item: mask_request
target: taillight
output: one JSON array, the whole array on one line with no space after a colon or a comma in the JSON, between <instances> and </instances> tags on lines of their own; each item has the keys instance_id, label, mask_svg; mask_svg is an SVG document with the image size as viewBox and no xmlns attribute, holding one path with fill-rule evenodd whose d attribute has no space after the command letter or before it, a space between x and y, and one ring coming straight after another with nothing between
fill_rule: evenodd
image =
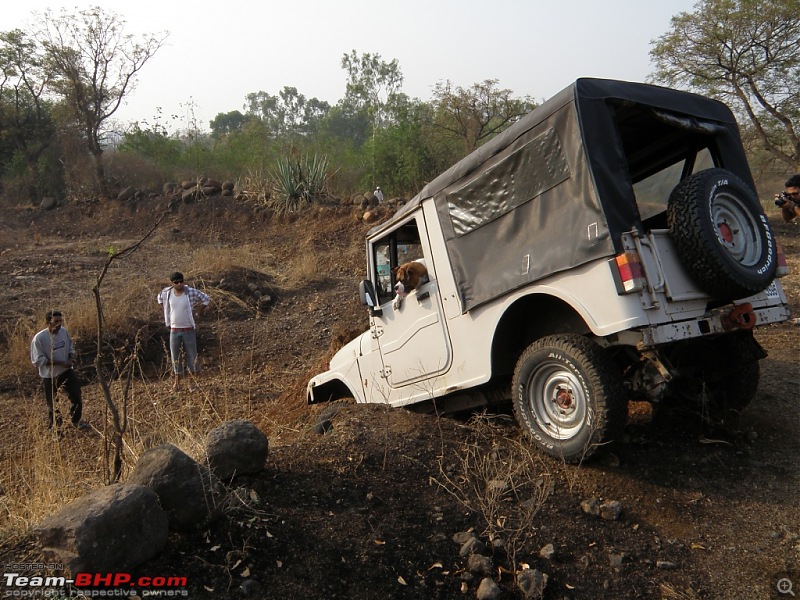
<instances>
[{"instance_id":1,"label":"taillight","mask_svg":"<svg viewBox=\"0 0 800 600\"><path fill-rule=\"evenodd\" d=\"M776 244L777 264L776 272L775 277L783 277L789 274L789 268L786 259L785 255L780 244Z\"/></svg>"},{"instance_id":2,"label":"taillight","mask_svg":"<svg viewBox=\"0 0 800 600\"><path fill-rule=\"evenodd\" d=\"M646 282L641 262L637 253L632 251L627 251L618 255L609 261L614 279L619 294L626 294L641 291L645 286Z\"/></svg>"}]
</instances>

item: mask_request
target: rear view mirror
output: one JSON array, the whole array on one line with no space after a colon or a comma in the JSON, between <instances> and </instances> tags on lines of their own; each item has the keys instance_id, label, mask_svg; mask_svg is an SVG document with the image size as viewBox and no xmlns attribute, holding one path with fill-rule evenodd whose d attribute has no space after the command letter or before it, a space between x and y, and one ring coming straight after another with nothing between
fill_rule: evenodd
<instances>
[{"instance_id":1,"label":"rear view mirror","mask_svg":"<svg viewBox=\"0 0 800 600\"><path fill-rule=\"evenodd\" d=\"M378 303L376 291L372 281L368 280L363 280L359 285L359 291L362 304L368 306L370 316L382 316L382 310L378 307Z\"/></svg>"}]
</instances>

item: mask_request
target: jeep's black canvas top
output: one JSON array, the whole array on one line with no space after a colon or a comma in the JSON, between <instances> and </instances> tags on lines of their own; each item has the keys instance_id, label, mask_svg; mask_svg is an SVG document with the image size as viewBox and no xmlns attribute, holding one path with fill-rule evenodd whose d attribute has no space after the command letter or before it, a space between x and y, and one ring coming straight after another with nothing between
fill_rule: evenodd
<instances>
[{"instance_id":1,"label":"jeep's black canvas top","mask_svg":"<svg viewBox=\"0 0 800 600\"><path fill-rule=\"evenodd\" d=\"M725 104L690 93L645 84L595 79L579 79L426 185L424 189L388 221L370 230L370 235L391 227L426 199L433 197L465 311L538 279L620 251L620 233L643 227L632 184L676 161L696 147L711 146L717 165L734 172L755 190L734 117Z\"/></svg>"}]
</instances>

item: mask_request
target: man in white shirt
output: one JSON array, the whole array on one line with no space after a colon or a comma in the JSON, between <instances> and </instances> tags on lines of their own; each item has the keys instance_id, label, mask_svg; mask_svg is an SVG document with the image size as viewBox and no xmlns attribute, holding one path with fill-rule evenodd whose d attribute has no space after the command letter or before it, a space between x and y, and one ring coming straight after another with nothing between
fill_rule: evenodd
<instances>
[{"instance_id":1,"label":"man in white shirt","mask_svg":"<svg viewBox=\"0 0 800 600\"><path fill-rule=\"evenodd\" d=\"M377 199L379 204L382 204L383 202L384 197L380 187L377 187L374 193L374 194Z\"/></svg>"},{"instance_id":2,"label":"man in white shirt","mask_svg":"<svg viewBox=\"0 0 800 600\"><path fill-rule=\"evenodd\" d=\"M43 383L44 396L48 409L48 428L61 426L61 417L58 410L54 408L54 399L59 388L63 386L71 403L69 413L73 426L82 430L89 429L88 424L82 421L82 400L80 383L74 371L75 361L75 352L73 342L69 333L63 326L63 315L59 310L46 312L47 327L36 334L32 339L30 351L31 361L37 368Z\"/></svg>"},{"instance_id":3,"label":"man in white shirt","mask_svg":"<svg viewBox=\"0 0 800 600\"><path fill-rule=\"evenodd\" d=\"M184 366L181 360L181 351L185 352L186 368L193 376L197 371L197 356L196 327L193 315L193 309L197 306L198 315L203 313L210 302L210 296L192 287L184 285L184 277L182 273L176 272L170 276L171 285L165 288L158 294L157 301L163 305L165 325L170 329L170 352L175 377L172 390L179 391L184 374ZM194 391L191 382L188 387L189 391Z\"/></svg>"}]
</instances>

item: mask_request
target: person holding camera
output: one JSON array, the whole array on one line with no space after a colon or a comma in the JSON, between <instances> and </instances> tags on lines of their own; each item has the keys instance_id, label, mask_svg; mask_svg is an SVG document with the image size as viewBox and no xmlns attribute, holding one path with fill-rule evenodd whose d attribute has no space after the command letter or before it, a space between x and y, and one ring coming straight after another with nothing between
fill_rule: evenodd
<instances>
[{"instance_id":1,"label":"person holding camera","mask_svg":"<svg viewBox=\"0 0 800 600\"><path fill-rule=\"evenodd\" d=\"M800 216L800 174L795 174L785 182L785 191L775 196L775 204L781 208L781 213L783 218L786 222L790 222L795 218Z\"/></svg>"}]
</instances>

